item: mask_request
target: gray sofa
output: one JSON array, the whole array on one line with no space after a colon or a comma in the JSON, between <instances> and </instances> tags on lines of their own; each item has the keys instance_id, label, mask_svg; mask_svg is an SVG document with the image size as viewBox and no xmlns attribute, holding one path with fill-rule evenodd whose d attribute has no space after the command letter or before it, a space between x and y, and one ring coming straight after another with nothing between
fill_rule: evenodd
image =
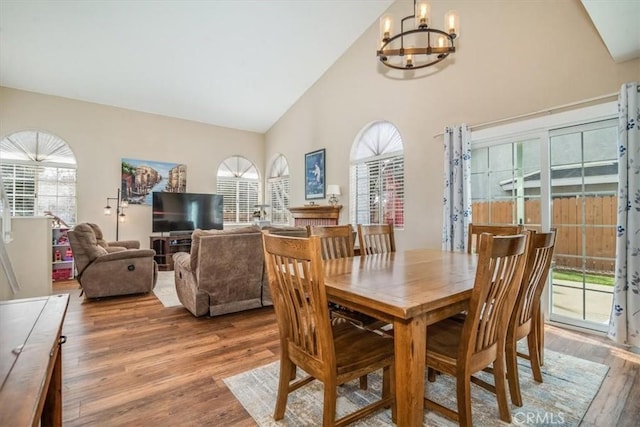
<instances>
[{"instance_id":1,"label":"gray sofa","mask_svg":"<svg viewBox=\"0 0 640 427\"><path fill-rule=\"evenodd\" d=\"M182 305L195 316L209 315L214 316L265 306L272 305L268 284L265 279L263 247L261 230L258 225L224 230L195 230L192 234L191 253L179 252L173 255L176 292ZM306 236L306 230L302 228L288 227L270 227L271 232L302 236Z\"/></svg>"}]
</instances>

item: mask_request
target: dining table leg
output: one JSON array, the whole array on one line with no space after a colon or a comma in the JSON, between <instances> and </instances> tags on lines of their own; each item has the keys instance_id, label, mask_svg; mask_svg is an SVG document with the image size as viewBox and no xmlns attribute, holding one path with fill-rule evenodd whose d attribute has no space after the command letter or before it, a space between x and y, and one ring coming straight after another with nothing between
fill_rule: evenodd
<instances>
[{"instance_id":1,"label":"dining table leg","mask_svg":"<svg viewBox=\"0 0 640 427\"><path fill-rule=\"evenodd\" d=\"M426 346L426 319L424 315L405 320L398 319L394 323L394 337L396 382L397 426L402 427L407 426L414 427L423 425L424 401L424 390Z\"/></svg>"}]
</instances>

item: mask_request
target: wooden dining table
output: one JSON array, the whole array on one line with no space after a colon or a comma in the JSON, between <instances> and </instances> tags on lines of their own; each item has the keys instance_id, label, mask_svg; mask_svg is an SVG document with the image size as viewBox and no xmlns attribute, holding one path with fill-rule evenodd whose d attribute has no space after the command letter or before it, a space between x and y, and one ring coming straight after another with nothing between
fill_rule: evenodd
<instances>
[{"instance_id":1,"label":"wooden dining table","mask_svg":"<svg viewBox=\"0 0 640 427\"><path fill-rule=\"evenodd\" d=\"M478 256L463 253L426 249L417 249L400 252L327 260L324 263L326 293L329 300L393 324L394 334L397 411L397 425L415 427L423 424L426 341L428 325L467 309L474 281Z\"/></svg>"}]
</instances>

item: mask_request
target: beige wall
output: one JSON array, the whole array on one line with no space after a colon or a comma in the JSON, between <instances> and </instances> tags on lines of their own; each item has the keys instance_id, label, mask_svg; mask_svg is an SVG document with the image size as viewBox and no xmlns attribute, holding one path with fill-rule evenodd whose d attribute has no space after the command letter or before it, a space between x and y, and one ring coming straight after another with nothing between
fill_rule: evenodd
<instances>
[{"instance_id":1,"label":"beige wall","mask_svg":"<svg viewBox=\"0 0 640 427\"><path fill-rule=\"evenodd\" d=\"M262 134L225 128L111 107L0 87L0 138L17 131L32 129L44 131L57 135L68 143L76 156L78 168L77 182L78 222L88 221L97 223L102 227L107 239L115 239L115 215L104 217L103 210L107 197L115 197L120 179L120 164L122 158L145 159L166 162L183 163L187 165L187 192L216 193L216 172L221 161L232 155L241 155L253 161L261 171L264 163L264 138ZM126 211L127 223L120 225L119 239L136 239L141 241L142 247L148 247L151 230L151 207L131 205Z\"/></svg>"},{"instance_id":2,"label":"beige wall","mask_svg":"<svg viewBox=\"0 0 640 427\"><path fill-rule=\"evenodd\" d=\"M398 246L402 248L423 247L440 247L442 215L442 138L432 138L447 125L466 123L473 125L617 92L622 83L640 79L640 60L615 64L578 0L541 1L461 1L433 2L432 24L440 28L446 10L456 9L461 17L461 36L457 45L458 50L442 69L428 68L426 77L409 80L398 79L377 63L374 51L378 35L378 24L374 24L351 48L266 134L267 160L279 153L285 154L289 162L292 182L292 205L304 204L304 153L326 147L327 162L326 183L342 185L342 222L348 222L349 155L354 140L361 129L375 120L388 120L398 128L405 144L406 230L397 232ZM401 1L391 6L390 10L398 17L410 14L411 2Z\"/></svg>"},{"instance_id":3,"label":"beige wall","mask_svg":"<svg viewBox=\"0 0 640 427\"><path fill-rule=\"evenodd\" d=\"M131 158L183 163L187 164L188 192L215 192L216 170L221 160L232 155L243 155L257 164L263 176L278 152L284 154L289 162L292 181L292 205L304 204L304 154L320 148L327 149L327 183L342 185L342 222L348 222L348 159L354 139L363 127L376 120L388 120L398 127L405 145L406 179L406 228L397 233L398 247L440 246L442 174L442 140L434 135L442 132L444 126L459 123L476 124L616 92L622 83L640 79L640 59L615 65L578 0L502 1L474 1L437 2L433 4L433 23L438 27L447 9L454 8L460 12L462 27L458 50L443 68L427 68L427 76L409 80L401 78L378 65L375 55L378 27L376 22L275 125L264 135L0 87L0 137L25 129L43 130L55 134L69 143L78 161L78 220L98 222L110 239L115 237L115 219L102 214L106 196L114 196L118 187L121 158ZM151 231L151 211L149 206L132 206L127 210L128 222L120 227L120 239L140 239L145 248ZM398 16L410 14L411 2L401 1L389 8Z\"/></svg>"}]
</instances>

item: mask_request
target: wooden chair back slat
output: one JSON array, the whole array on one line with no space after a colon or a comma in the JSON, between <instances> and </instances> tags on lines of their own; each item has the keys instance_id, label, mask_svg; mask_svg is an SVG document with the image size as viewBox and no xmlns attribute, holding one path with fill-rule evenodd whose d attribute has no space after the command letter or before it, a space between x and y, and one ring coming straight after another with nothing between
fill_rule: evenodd
<instances>
[{"instance_id":1,"label":"wooden chair back slat","mask_svg":"<svg viewBox=\"0 0 640 427\"><path fill-rule=\"evenodd\" d=\"M496 345L501 333L505 333L515 300L517 296L525 265L526 239L525 235L507 236L494 236L487 233L483 233L480 240L478 266L470 303L468 316L464 326L463 335L468 337L469 348L460 350L469 355L482 352Z\"/></svg>"},{"instance_id":2,"label":"wooden chair back slat","mask_svg":"<svg viewBox=\"0 0 640 427\"><path fill-rule=\"evenodd\" d=\"M516 322L518 323L513 326L520 326L531 320L537 310L543 288L549 272L556 240L556 233L553 229L550 233L542 233L530 232L528 255L528 259L523 278L523 282L519 293L514 312Z\"/></svg>"},{"instance_id":3,"label":"wooden chair back slat","mask_svg":"<svg viewBox=\"0 0 640 427\"><path fill-rule=\"evenodd\" d=\"M366 225L358 224L358 236L361 255L367 255L392 252L396 251L393 225L387 224L374 224Z\"/></svg>"},{"instance_id":4,"label":"wooden chair back slat","mask_svg":"<svg viewBox=\"0 0 640 427\"><path fill-rule=\"evenodd\" d=\"M521 234L524 229L522 225L498 225L476 224L471 223L468 228L467 251L469 253L473 253L478 252L479 246L479 236L483 233L489 233L495 235L503 235L501 236Z\"/></svg>"},{"instance_id":5,"label":"wooden chair back slat","mask_svg":"<svg viewBox=\"0 0 640 427\"><path fill-rule=\"evenodd\" d=\"M322 256L323 260L350 257L354 257L353 230L351 224L346 225L330 226L309 226L309 235L320 237Z\"/></svg>"}]
</instances>

